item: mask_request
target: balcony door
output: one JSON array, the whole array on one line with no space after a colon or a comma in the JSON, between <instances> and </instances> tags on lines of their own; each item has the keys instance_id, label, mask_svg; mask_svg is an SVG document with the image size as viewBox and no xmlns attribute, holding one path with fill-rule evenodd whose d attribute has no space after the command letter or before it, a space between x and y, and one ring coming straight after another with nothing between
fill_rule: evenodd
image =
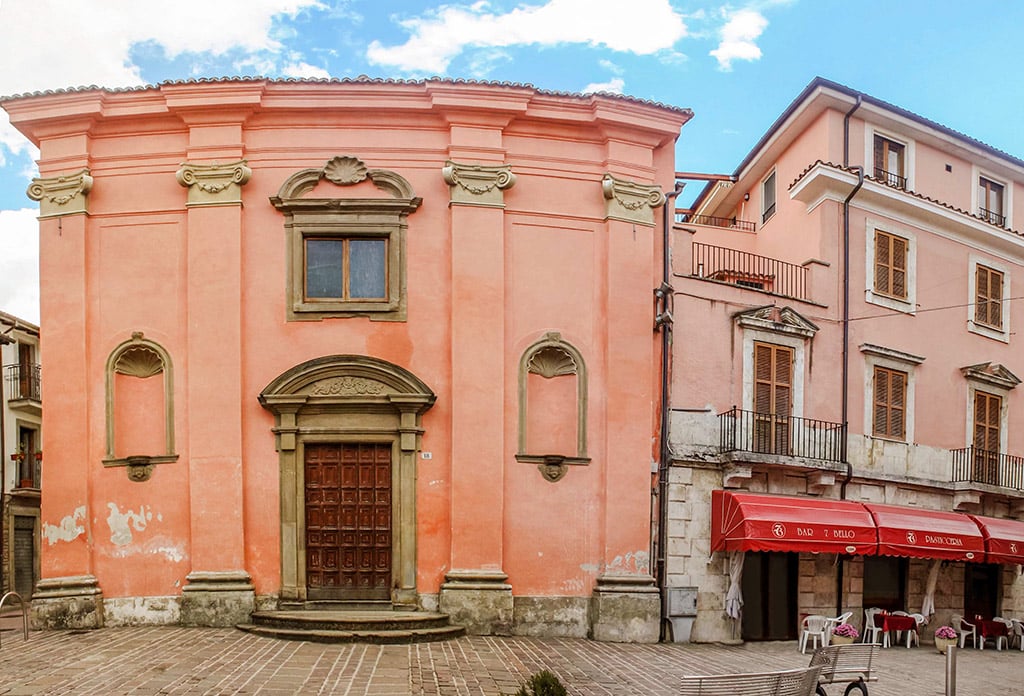
<instances>
[{"instance_id":1,"label":"balcony door","mask_svg":"<svg viewBox=\"0 0 1024 696\"><path fill-rule=\"evenodd\" d=\"M994 485L1000 485L999 468L999 455L1001 439L1001 425L1002 397L976 390L974 402L973 468L972 481Z\"/></svg>"},{"instance_id":2,"label":"balcony door","mask_svg":"<svg viewBox=\"0 0 1024 696\"><path fill-rule=\"evenodd\" d=\"M754 343L754 389L753 408L755 416L753 451L766 454L788 455L790 451L790 420L792 404L794 350L788 347L764 343Z\"/></svg>"}]
</instances>

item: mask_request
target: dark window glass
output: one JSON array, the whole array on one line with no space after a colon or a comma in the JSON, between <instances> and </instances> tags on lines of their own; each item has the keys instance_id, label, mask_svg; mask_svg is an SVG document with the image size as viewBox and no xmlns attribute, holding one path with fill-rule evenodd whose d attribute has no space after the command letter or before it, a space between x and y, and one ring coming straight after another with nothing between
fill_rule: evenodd
<instances>
[{"instance_id":1,"label":"dark window glass","mask_svg":"<svg viewBox=\"0 0 1024 696\"><path fill-rule=\"evenodd\" d=\"M343 274L344 240L327 240L311 239L306 241L306 296L310 298L343 298Z\"/></svg>"},{"instance_id":2,"label":"dark window glass","mask_svg":"<svg viewBox=\"0 0 1024 696\"><path fill-rule=\"evenodd\" d=\"M879 608L889 611L907 611L906 598L908 559L885 556L864 556L863 603L864 608Z\"/></svg>"},{"instance_id":3,"label":"dark window glass","mask_svg":"<svg viewBox=\"0 0 1024 696\"><path fill-rule=\"evenodd\" d=\"M349 241L349 270L350 274L349 285L350 297L356 299L381 299L386 297L386 241L376 239L358 240L354 239Z\"/></svg>"}]
</instances>

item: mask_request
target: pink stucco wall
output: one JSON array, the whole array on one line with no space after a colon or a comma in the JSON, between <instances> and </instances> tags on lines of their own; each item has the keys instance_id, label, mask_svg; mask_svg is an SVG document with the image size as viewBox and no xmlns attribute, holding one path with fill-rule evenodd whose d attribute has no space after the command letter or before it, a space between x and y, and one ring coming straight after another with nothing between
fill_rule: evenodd
<instances>
[{"instance_id":1,"label":"pink stucco wall","mask_svg":"<svg viewBox=\"0 0 1024 696\"><path fill-rule=\"evenodd\" d=\"M191 570L248 570L258 595L273 596L280 586L280 495L272 415L256 401L261 388L295 365L319 356L349 354L379 357L409 370L433 389L439 400L425 416L417 478L417 591L435 594L451 568L498 568L507 573L515 595L588 596L601 573L648 574L650 466L657 428L658 343L651 329L651 289L660 282L660 208L655 225L607 220L602 175L673 188L673 143L689 113L623 98L552 95L527 87L450 83L318 83L227 81L171 84L126 92L91 90L24 97L5 102L14 124L40 146L42 178L89 168L94 181L87 213L41 220L42 323L47 354L45 471L43 577L95 575L105 597L177 596ZM408 320L379 323L363 318L286 322L284 217L267 201L296 170L320 166L338 154L405 176L424 204L410 216L407 240ZM589 382L588 467L573 467L559 483L544 482L534 465L516 462L518 361L525 348L555 330L584 356ZM177 463L160 464L149 482L131 483L121 468L105 468L105 366L110 353L136 331L166 349L173 365ZM190 208L174 174L181 163L228 162L245 158L253 172L238 205ZM448 161L511 166L519 181L504 193L504 208L453 206L440 168Z\"/></svg>"}]
</instances>

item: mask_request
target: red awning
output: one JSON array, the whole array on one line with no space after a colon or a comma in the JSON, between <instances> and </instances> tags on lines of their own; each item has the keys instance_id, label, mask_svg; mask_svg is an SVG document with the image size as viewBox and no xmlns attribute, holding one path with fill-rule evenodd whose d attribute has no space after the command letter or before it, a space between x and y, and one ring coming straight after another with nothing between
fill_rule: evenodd
<instances>
[{"instance_id":1,"label":"red awning","mask_svg":"<svg viewBox=\"0 0 1024 696\"><path fill-rule=\"evenodd\" d=\"M791 497L718 490L712 492L712 518L711 551L777 551L868 555L876 553L877 539L875 525L871 516L860 503L807 497Z\"/></svg>"},{"instance_id":2,"label":"red awning","mask_svg":"<svg viewBox=\"0 0 1024 696\"><path fill-rule=\"evenodd\" d=\"M871 514L878 528L879 554L883 555L985 562L985 548L983 536L978 526L968 515L953 512L869 503L862 503Z\"/></svg>"},{"instance_id":3,"label":"red awning","mask_svg":"<svg viewBox=\"0 0 1024 696\"><path fill-rule=\"evenodd\" d=\"M970 515L983 532L988 563L1024 564L1024 522L1013 520Z\"/></svg>"}]
</instances>

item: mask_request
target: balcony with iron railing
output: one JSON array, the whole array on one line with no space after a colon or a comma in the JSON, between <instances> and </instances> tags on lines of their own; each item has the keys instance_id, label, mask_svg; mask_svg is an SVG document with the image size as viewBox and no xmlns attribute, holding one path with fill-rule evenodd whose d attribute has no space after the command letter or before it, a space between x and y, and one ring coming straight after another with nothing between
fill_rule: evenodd
<instances>
[{"instance_id":1,"label":"balcony with iron railing","mask_svg":"<svg viewBox=\"0 0 1024 696\"><path fill-rule=\"evenodd\" d=\"M1001 227L1005 227L1006 221L1006 216L998 212L981 207L980 206L978 215L990 223Z\"/></svg>"},{"instance_id":2,"label":"balcony with iron railing","mask_svg":"<svg viewBox=\"0 0 1024 696\"><path fill-rule=\"evenodd\" d=\"M1020 491L1024 490L1024 457L1010 455L969 446L969 447L953 450L952 483L976 483L1012 489Z\"/></svg>"},{"instance_id":3,"label":"balcony with iron railing","mask_svg":"<svg viewBox=\"0 0 1024 696\"><path fill-rule=\"evenodd\" d=\"M676 223L683 223L687 224L700 225L751 232L756 232L756 223L751 221L741 220L735 217L723 217L689 213L683 212L676 212L675 217Z\"/></svg>"},{"instance_id":4,"label":"balcony with iron railing","mask_svg":"<svg viewBox=\"0 0 1024 696\"><path fill-rule=\"evenodd\" d=\"M843 424L814 419L775 415L743 410L735 407L718 415L720 443L720 453L745 452L841 463L845 461L846 428Z\"/></svg>"},{"instance_id":5,"label":"balcony with iron railing","mask_svg":"<svg viewBox=\"0 0 1024 696\"><path fill-rule=\"evenodd\" d=\"M902 190L907 190L907 178L896 173L888 171L877 166L874 170L874 179L888 186Z\"/></svg>"},{"instance_id":6,"label":"balcony with iron railing","mask_svg":"<svg viewBox=\"0 0 1024 696\"><path fill-rule=\"evenodd\" d=\"M697 242L693 242L690 275L697 278L721 282L788 297L809 300L807 267L739 250Z\"/></svg>"},{"instance_id":7,"label":"balcony with iron railing","mask_svg":"<svg viewBox=\"0 0 1024 696\"><path fill-rule=\"evenodd\" d=\"M37 364L12 364L4 367L6 387L5 394L11 408L27 407L32 410L37 410L41 403L41 366Z\"/></svg>"}]
</instances>

